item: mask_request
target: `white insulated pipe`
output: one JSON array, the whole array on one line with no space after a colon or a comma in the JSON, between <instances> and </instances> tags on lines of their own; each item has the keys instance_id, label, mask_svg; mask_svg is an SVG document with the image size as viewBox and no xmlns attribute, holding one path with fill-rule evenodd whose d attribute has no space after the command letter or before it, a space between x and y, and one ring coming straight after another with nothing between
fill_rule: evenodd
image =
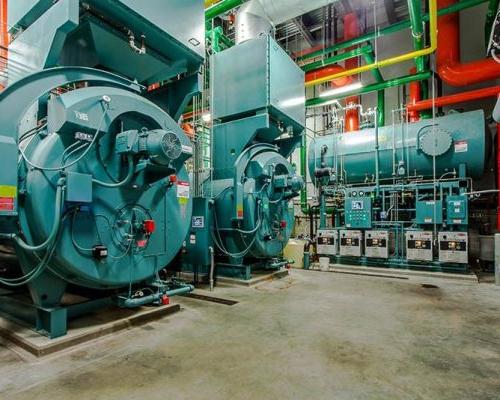
<instances>
[{"instance_id":1,"label":"white insulated pipe","mask_svg":"<svg viewBox=\"0 0 500 400\"><path fill-rule=\"evenodd\" d=\"M236 19L236 43L238 44L250 39L273 33L275 26L289 20L335 2L339 0L250 0L242 5L237 14Z\"/></svg>"}]
</instances>

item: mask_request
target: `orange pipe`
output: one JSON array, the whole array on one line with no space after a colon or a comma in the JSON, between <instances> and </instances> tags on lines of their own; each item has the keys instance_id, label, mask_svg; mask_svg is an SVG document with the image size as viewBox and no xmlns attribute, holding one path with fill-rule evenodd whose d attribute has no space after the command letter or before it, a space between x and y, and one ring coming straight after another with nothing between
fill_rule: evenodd
<instances>
[{"instance_id":1,"label":"orange pipe","mask_svg":"<svg viewBox=\"0 0 500 400\"><path fill-rule=\"evenodd\" d=\"M349 13L344 16L344 41L347 41L359 37L360 31L358 19L356 13ZM359 131L359 111L358 107L346 110L344 124L345 132ZM357 68L359 65L359 59L357 58L352 58L345 61L345 67L347 70ZM360 97L356 96L346 98L346 106L351 105L358 105L360 102ZM355 46L345 50L348 51L356 48Z\"/></svg>"},{"instance_id":2,"label":"orange pipe","mask_svg":"<svg viewBox=\"0 0 500 400\"><path fill-rule=\"evenodd\" d=\"M415 105L421 101L421 86L419 81L409 83L409 98L408 105ZM418 110L410 110L408 107L408 112L409 122L416 122L420 120L420 114ZM417 72L416 68L410 68L410 74L414 74Z\"/></svg>"},{"instance_id":3,"label":"orange pipe","mask_svg":"<svg viewBox=\"0 0 500 400\"><path fill-rule=\"evenodd\" d=\"M434 107L440 107L452 105L481 99L491 97L497 97L500 93L500 85L488 88L475 90L432 99L424 100L413 104L409 104L407 107L408 112L420 111L430 109Z\"/></svg>"},{"instance_id":4,"label":"orange pipe","mask_svg":"<svg viewBox=\"0 0 500 400\"><path fill-rule=\"evenodd\" d=\"M1 58L0 63L0 71L6 70L7 64L8 50L6 50L9 45L8 23L8 19L7 8L8 0L1 0L0 5L0 54ZM4 86L0 84L0 90L4 90Z\"/></svg>"},{"instance_id":5,"label":"orange pipe","mask_svg":"<svg viewBox=\"0 0 500 400\"><path fill-rule=\"evenodd\" d=\"M338 65L333 65L325 67L320 69L312 71L306 73L305 78L306 82L334 74L335 73L342 72L346 69ZM345 78L340 78L332 81L333 84L338 87L344 86L352 82L352 77L343 77Z\"/></svg>"},{"instance_id":6,"label":"orange pipe","mask_svg":"<svg viewBox=\"0 0 500 400\"><path fill-rule=\"evenodd\" d=\"M464 63L460 63L460 34L459 13L455 13L442 16L438 18L438 44L437 57L436 61L438 74L443 81L449 85L459 87L496 79L500 78L500 64L490 58ZM442 9L457 3L457 0L437 0L438 9Z\"/></svg>"}]
</instances>

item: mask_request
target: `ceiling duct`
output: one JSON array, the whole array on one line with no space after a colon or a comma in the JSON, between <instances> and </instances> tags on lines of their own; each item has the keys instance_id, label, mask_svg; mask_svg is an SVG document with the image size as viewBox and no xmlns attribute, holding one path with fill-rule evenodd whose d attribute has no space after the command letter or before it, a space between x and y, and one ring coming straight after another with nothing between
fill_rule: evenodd
<instances>
[{"instance_id":1,"label":"ceiling duct","mask_svg":"<svg viewBox=\"0 0 500 400\"><path fill-rule=\"evenodd\" d=\"M279 24L327 5L335 2L338 0L310 0L306 1L302 0L250 0L242 5L237 14L236 21L236 43L238 44L250 39L273 33L275 26Z\"/></svg>"}]
</instances>

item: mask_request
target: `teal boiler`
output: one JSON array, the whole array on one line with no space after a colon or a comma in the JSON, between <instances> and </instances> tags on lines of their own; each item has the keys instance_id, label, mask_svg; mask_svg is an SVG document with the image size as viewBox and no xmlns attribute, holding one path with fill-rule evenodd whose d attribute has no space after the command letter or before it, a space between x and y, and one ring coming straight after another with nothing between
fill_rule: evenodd
<instances>
[{"instance_id":1,"label":"teal boiler","mask_svg":"<svg viewBox=\"0 0 500 400\"><path fill-rule=\"evenodd\" d=\"M372 128L345 134L331 134L314 138L311 142L308 153L308 164L311 177L321 178L325 173L346 184L368 182L374 182L376 175L376 159L378 153L379 179L397 178L399 176L416 176L433 177L433 162L435 158L436 177L455 171L457 175L463 171L465 176L479 178L483 175L491 150L491 135L486 132L484 111L480 110L465 113L455 113L429 120L423 120L416 123L378 127L378 152L376 148L376 129Z\"/></svg>"}]
</instances>

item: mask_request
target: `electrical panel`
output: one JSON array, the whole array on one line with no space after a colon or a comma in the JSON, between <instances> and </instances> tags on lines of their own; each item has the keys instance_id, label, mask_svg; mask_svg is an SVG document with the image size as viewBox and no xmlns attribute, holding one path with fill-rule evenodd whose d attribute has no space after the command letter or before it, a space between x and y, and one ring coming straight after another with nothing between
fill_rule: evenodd
<instances>
[{"instance_id":1,"label":"electrical panel","mask_svg":"<svg viewBox=\"0 0 500 400\"><path fill-rule=\"evenodd\" d=\"M439 250L439 261L445 263L451 263L468 264L468 234L465 232L441 232L438 234Z\"/></svg>"},{"instance_id":2,"label":"electrical panel","mask_svg":"<svg viewBox=\"0 0 500 400\"><path fill-rule=\"evenodd\" d=\"M191 226L185 241L185 253L182 258L184 263L188 265L194 266L198 265L203 267L210 266L211 260L209 249L209 247L214 245L213 242L210 230L212 215L212 209L207 198L193 198L193 213L191 219Z\"/></svg>"},{"instance_id":3,"label":"electrical panel","mask_svg":"<svg viewBox=\"0 0 500 400\"><path fill-rule=\"evenodd\" d=\"M372 198L359 194L363 192L351 192L345 200L345 226L348 228L372 228Z\"/></svg>"},{"instance_id":4,"label":"electrical panel","mask_svg":"<svg viewBox=\"0 0 500 400\"><path fill-rule=\"evenodd\" d=\"M443 202L440 200L432 201L417 201L416 206L416 224L442 224L443 220Z\"/></svg>"},{"instance_id":5,"label":"electrical panel","mask_svg":"<svg viewBox=\"0 0 500 400\"><path fill-rule=\"evenodd\" d=\"M93 188L92 175L88 174L84 174L73 172L68 172L67 175L66 201L70 202L87 203L91 203L93 195Z\"/></svg>"},{"instance_id":6,"label":"electrical panel","mask_svg":"<svg viewBox=\"0 0 500 400\"><path fill-rule=\"evenodd\" d=\"M448 196L446 202L446 221L448 225L468 225L468 202L466 196Z\"/></svg>"},{"instance_id":7,"label":"electrical panel","mask_svg":"<svg viewBox=\"0 0 500 400\"><path fill-rule=\"evenodd\" d=\"M340 250L340 256L347 256L362 257L363 232L359 230L341 230L339 234Z\"/></svg>"},{"instance_id":8,"label":"electrical panel","mask_svg":"<svg viewBox=\"0 0 500 400\"><path fill-rule=\"evenodd\" d=\"M317 235L317 254L320 255L333 256L337 255L338 231L336 230L328 229L326 230L318 230Z\"/></svg>"},{"instance_id":9,"label":"electrical panel","mask_svg":"<svg viewBox=\"0 0 500 400\"><path fill-rule=\"evenodd\" d=\"M385 230L373 230L365 232L365 256L369 258L381 258L385 259L389 258L390 240L390 235L389 231Z\"/></svg>"},{"instance_id":10,"label":"electrical panel","mask_svg":"<svg viewBox=\"0 0 500 400\"><path fill-rule=\"evenodd\" d=\"M406 233L406 256L407 260L420 261L433 261L433 235L432 231L411 231Z\"/></svg>"}]
</instances>

